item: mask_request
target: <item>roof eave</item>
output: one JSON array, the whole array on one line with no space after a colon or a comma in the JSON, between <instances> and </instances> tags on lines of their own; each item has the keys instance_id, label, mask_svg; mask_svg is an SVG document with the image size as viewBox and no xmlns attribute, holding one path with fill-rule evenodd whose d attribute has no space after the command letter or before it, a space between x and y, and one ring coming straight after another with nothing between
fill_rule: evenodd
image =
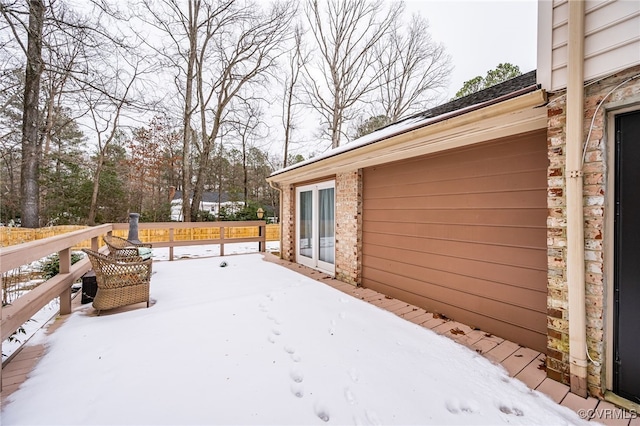
<instances>
[{"instance_id":1,"label":"roof eave","mask_svg":"<svg viewBox=\"0 0 640 426\"><path fill-rule=\"evenodd\" d=\"M273 173L266 181L276 183L292 183L320 178L344 171L367 167L471 144L546 127L546 109L537 108L546 104L547 100L546 92L533 85L481 104L440 116L393 134L386 134L382 139L374 139L367 143L358 145L351 149L304 162L297 167L293 166Z\"/></svg>"}]
</instances>

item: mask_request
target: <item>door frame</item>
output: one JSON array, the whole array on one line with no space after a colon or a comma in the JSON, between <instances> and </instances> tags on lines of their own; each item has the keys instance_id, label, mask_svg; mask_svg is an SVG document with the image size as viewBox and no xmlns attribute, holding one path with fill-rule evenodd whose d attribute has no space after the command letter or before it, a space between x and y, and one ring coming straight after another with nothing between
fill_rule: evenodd
<instances>
[{"instance_id":1,"label":"door frame","mask_svg":"<svg viewBox=\"0 0 640 426\"><path fill-rule=\"evenodd\" d=\"M604 339L605 353L605 385L603 390L613 392L615 349L614 343L615 327L615 272L616 268L615 259L616 236L615 229L616 195L616 177L617 173L616 166L616 116L621 114L640 111L640 99L633 103L620 106L612 105L605 111L606 125L606 131L605 136L607 161L606 159L607 173L606 180L607 190L605 201L605 216L604 223L605 235L610 236L603 241L604 259L604 286L605 308L604 319L605 335Z\"/></svg>"},{"instance_id":2,"label":"door frame","mask_svg":"<svg viewBox=\"0 0 640 426\"><path fill-rule=\"evenodd\" d=\"M335 219L336 205L335 180L324 181L300 186L296 187L295 196L295 258L297 263L316 269L329 274L335 277L335 235L336 227ZM319 226L318 211L319 191L330 188L334 189L333 206L334 211L333 229L334 243L333 248L334 252L333 255L334 263L319 260ZM312 257L301 256L299 251L300 247L300 193L312 191L312 232L313 238L312 247Z\"/></svg>"}]
</instances>

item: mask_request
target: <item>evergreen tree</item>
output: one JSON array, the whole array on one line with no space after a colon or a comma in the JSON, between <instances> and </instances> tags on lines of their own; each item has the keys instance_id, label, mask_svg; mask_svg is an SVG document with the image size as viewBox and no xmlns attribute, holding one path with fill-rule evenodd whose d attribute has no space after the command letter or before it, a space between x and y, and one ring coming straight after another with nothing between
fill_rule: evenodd
<instances>
[{"instance_id":1,"label":"evergreen tree","mask_svg":"<svg viewBox=\"0 0 640 426\"><path fill-rule=\"evenodd\" d=\"M61 111L56 114L49 151L43 159L43 167L41 171L41 215L43 223L50 225L81 224L85 222L87 209L80 190L84 183L89 180L89 172L84 165L84 158L85 140L75 121L71 120L65 112Z\"/></svg>"},{"instance_id":2,"label":"evergreen tree","mask_svg":"<svg viewBox=\"0 0 640 426\"><path fill-rule=\"evenodd\" d=\"M508 63L501 63L494 69L488 71L485 77L477 76L465 82L460 90L456 93L455 98L460 98L490 87L510 79L518 76L522 74L518 66Z\"/></svg>"}]
</instances>

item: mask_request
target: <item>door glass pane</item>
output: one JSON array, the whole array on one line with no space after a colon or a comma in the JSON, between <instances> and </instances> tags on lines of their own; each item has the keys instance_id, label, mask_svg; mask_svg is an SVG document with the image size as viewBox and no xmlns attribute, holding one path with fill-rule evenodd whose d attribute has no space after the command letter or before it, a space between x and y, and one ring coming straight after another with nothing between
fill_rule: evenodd
<instances>
[{"instance_id":1,"label":"door glass pane","mask_svg":"<svg viewBox=\"0 0 640 426\"><path fill-rule=\"evenodd\" d=\"M335 248L334 250L335 241L334 218L334 188L328 188L318 190L318 200L319 238L320 245L319 248L319 260L333 264L334 264Z\"/></svg>"},{"instance_id":2,"label":"door glass pane","mask_svg":"<svg viewBox=\"0 0 640 426\"><path fill-rule=\"evenodd\" d=\"M313 242L312 217L313 208L312 203L312 191L305 191L299 193L299 239L298 250L300 255L310 258L312 258L313 254L312 250Z\"/></svg>"}]
</instances>

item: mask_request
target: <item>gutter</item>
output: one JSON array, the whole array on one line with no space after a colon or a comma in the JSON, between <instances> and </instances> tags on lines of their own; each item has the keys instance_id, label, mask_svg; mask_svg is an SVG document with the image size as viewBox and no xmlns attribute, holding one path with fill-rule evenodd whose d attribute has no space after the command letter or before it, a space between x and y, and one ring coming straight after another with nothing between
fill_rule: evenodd
<instances>
[{"instance_id":1,"label":"gutter","mask_svg":"<svg viewBox=\"0 0 640 426\"><path fill-rule=\"evenodd\" d=\"M585 292L584 229L582 149L584 135L583 127L584 105L584 2L580 0L569 0L568 39L568 60L567 69L568 75L566 117L566 161L565 168L567 216L567 276L568 298L570 383L571 392L584 397L588 396L587 377L586 311Z\"/></svg>"}]
</instances>

